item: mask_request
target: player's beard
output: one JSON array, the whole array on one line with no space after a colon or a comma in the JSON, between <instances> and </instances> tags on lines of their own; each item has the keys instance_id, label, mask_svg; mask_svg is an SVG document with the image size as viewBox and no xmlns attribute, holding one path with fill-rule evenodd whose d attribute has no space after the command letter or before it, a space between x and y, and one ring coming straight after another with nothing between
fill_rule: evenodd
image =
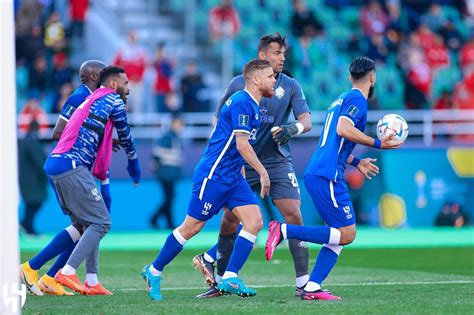
<instances>
[{"instance_id":1,"label":"player's beard","mask_svg":"<svg viewBox=\"0 0 474 315\"><path fill-rule=\"evenodd\" d=\"M128 93L125 93L125 92L124 88L119 88L121 87L117 88L117 92L120 96L124 102L126 102Z\"/></svg>"},{"instance_id":2,"label":"player's beard","mask_svg":"<svg viewBox=\"0 0 474 315\"><path fill-rule=\"evenodd\" d=\"M263 94L262 96L268 98L274 97L273 96L274 94L273 87L269 87L271 88L266 89Z\"/></svg>"},{"instance_id":3,"label":"player's beard","mask_svg":"<svg viewBox=\"0 0 474 315\"><path fill-rule=\"evenodd\" d=\"M368 95L368 99L371 99L374 93L375 86L373 85L369 87Z\"/></svg>"}]
</instances>

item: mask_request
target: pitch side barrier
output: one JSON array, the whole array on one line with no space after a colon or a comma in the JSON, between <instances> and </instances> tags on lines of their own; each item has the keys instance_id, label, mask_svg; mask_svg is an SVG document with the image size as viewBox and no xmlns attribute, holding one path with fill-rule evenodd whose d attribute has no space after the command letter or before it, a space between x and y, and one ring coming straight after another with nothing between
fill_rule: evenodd
<instances>
[{"instance_id":1,"label":"pitch side barrier","mask_svg":"<svg viewBox=\"0 0 474 315\"><path fill-rule=\"evenodd\" d=\"M403 116L409 125L409 136L418 138L422 140L425 146L432 146L434 138L446 136L458 136L463 135L470 136L474 136L474 110L400 110L396 111L368 111L368 121L367 132L375 135L375 126L380 118L389 113L397 114ZM167 113L131 113L129 116L129 122L133 129L133 135L135 139L142 139L149 140L158 137L166 130L170 123L171 115ZM185 125L183 130L182 137L186 139L197 140L207 139L212 129L212 120L215 113L212 112L208 113L183 113L182 117ZM299 136L300 137L313 138L318 138L325 115L325 111L313 111L312 116L313 126L312 130ZM42 138L47 139L51 138L53 127L59 115L56 114L47 115L48 125L41 134ZM19 124L23 123L27 125L31 117L19 115L18 120ZM19 134L21 137L21 130Z\"/></svg>"}]
</instances>

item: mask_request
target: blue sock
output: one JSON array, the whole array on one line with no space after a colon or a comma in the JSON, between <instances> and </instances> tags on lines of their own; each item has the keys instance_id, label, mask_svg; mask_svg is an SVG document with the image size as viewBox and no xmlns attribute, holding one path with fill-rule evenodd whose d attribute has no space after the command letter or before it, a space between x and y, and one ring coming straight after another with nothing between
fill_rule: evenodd
<instances>
[{"instance_id":1,"label":"blue sock","mask_svg":"<svg viewBox=\"0 0 474 315\"><path fill-rule=\"evenodd\" d=\"M256 237L247 232L241 231L235 242L231 257L230 258L226 271L233 272L237 274L243 266L248 258L253 248L253 244L255 243L255 239ZM252 237L253 241L250 240L242 235L244 232Z\"/></svg>"},{"instance_id":2,"label":"blue sock","mask_svg":"<svg viewBox=\"0 0 474 315\"><path fill-rule=\"evenodd\" d=\"M211 258L212 256L212 258L215 262L217 258L217 244L216 244L206 252Z\"/></svg>"},{"instance_id":3,"label":"blue sock","mask_svg":"<svg viewBox=\"0 0 474 315\"><path fill-rule=\"evenodd\" d=\"M44 264L58 255L71 248L74 248L75 244L73 240L69 234L67 230L63 230L57 234L49 244L41 251L31 259L29 261L31 268L35 270L39 270Z\"/></svg>"},{"instance_id":4,"label":"blue sock","mask_svg":"<svg viewBox=\"0 0 474 315\"><path fill-rule=\"evenodd\" d=\"M338 259L339 255L331 249L323 246L320 251L317 258L315 266L312 272L309 280L317 283L321 285L335 265Z\"/></svg>"},{"instance_id":5,"label":"blue sock","mask_svg":"<svg viewBox=\"0 0 474 315\"><path fill-rule=\"evenodd\" d=\"M163 271L164 267L172 261L182 250L183 246L186 241L179 233L182 242L178 241L178 238L174 235L178 229L175 229L167 238L163 247L159 254L153 263L153 265L158 271Z\"/></svg>"},{"instance_id":6,"label":"blue sock","mask_svg":"<svg viewBox=\"0 0 474 315\"><path fill-rule=\"evenodd\" d=\"M47 272L47 275L54 278L54 277L59 270L59 269L63 268L69 258L77 243L76 241L69 249L65 251L59 256L51 267Z\"/></svg>"},{"instance_id":7,"label":"blue sock","mask_svg":"<svg viewBox=\"0 0 474 315\"><path fill-rule=\"evenodd\" d=\"M313 243L321 244L325 244L329 242L330 234L330 227L326 226L318 226L314 227L306 226L299 226L287 224L287 239L297 239L301 241L305 241Z\"/></svg>"}]
</instances>

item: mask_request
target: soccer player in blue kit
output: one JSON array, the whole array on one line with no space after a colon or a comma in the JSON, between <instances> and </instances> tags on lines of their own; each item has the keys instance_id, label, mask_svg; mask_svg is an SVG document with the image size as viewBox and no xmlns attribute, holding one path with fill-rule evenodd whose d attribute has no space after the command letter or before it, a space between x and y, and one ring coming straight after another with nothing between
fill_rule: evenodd
<instances>
[{"instance_id":1,"label":"soccer player in blue kit","mask_svg":"<svg viewBox=\"0 0 474 315\"><path fill-rule=\"evenodd\" d=\"M134 144L127 121L127 116L124 102L129 92L127 75L121 67L110 66L103 69L100 73L99 82L101 88L97 90L75 110L64 130L59 142L45 163L45 170L54 185L58 200L64 212L70 216L73 221L86 228L63 268L56 273L55 280L61 284L79 293L87 294L91 291L81 283L77 277L76 270L81 263L96 249L102 238L109 230L111 222L109 212L90 170L96 171L98 163L104 167L97 174L98 178L105 179L112 148L111 129L115 125L122 146L128 157L128 171L136 186L140 179L140 168ZM108 143L110 147L103 145Z\"/></svg>"},{"instance_id":2,"label":"soccer player in blue kit","mask_svg":"<svg viewBox=\"0 0 474 315\"><path fill-rule=\"evenodd\" d=\"M65 290L59 283L53 279L58 270L64 266L83 232L84 227L75 221L73 223L55 236L45 248L31 259L20 266L21 273L21 278L31 292L36 295L41 295L42 292L54 295L69 295L73 294ZM67 123L76 109L83 103L90 94L98 88L98 83L101 70L107 66L98 60L87 60L80 66L79 73L81 83L65 102L53 131L53 140L59 140L62 133ZM91 290L90 294L110 295L112 293L103 287L97 278L98 268L98 248L96 248L92 254L86 260L86 277L85 286ZM109 180L107 179L101 182L101 194L108 209L110 210L111 201ZM42 277L38 280L38 270L46 263L58 255L60 255L56 261Z\"/></svg>"},{"instance_id":3,"label":"soccer player in blue kit","mask_svg":"<svg viewBox=\"0 0 474 315\"><path fill-rule=\"evenodd\" d=\"M244 160L259 174L261 187L260 195L262 198L267 195L270 189L270 180L266 170L258 159L251 145L255 139L260 125L260 118L259 103L263 97L273 97L274 74L271 64L264 60L251 60L244 66L245 89L234 93L225 103L218 121L213 131L203 156L194 171L192 194L186 217L181 225L169 234L163 247L152 264L145 266L142 272L142 276L146 282L148 295L154 300L163 300L160 288L162 270L182 251L186 242L200 231L208 220L218 213L224 205L237 216L243 225L235 244L228 266L221 280L217 285L218 289L225 293L236 294L243 297L252 296L256 294L255 290L248 288L238 276L239 271L243 266L251 252L258 233L262 226L262 217L252 190L243 176L242 171Z\"/></svg>"},{"instance_id":4,"label":"soccer player in blue kit","mask_svg":"<svg viewBox=\"0 0 474 315\"><path fill-rule=\"evenodd\" d=\"M303 91L297 80L286 75L283 70L287 45L286 39L281 33L262 35L258 48L258 59L266 60L270 62L274 70L276 82L273 97L262 99L260 106L261 127L256 140L252 145L258 157L268 172L272 183L269 195L284 219L286 223L300 225L304 224L300 209L300 189L293 168L289 142L292 137L311 130L311 115ZM239 221L231 212L226 210L221 223L218 244L203 254L195 256L192 262L202 273L210 287L207 291L197 296L199 298L208 298L222 295L216 288L216 284L226 269L235 237L238 233ZM293 258L296 276L296 289L295 293L298 297L309 278L308 273L308 249L305 243L293 238L289 243L289 248ZM216 114L220 118L220 109L230 95L244 87L244 78L240 75L233 78L226 90ZM245 178L254 191L259 191L259 175L250 167L245 164ZM213 263L217 257L216 248L220 254L217 260L217 276L214 280L214 267ZM297 120L294 124L288 122L291 112Z\"/></svg>"},{"instance_id":5,"label":"soccer player in blue kit","mask_svg":"<svg viewBox=\"0 0 474 315\"><path fill-rule=\"evenodd\" d=\"M379 149L396 149L402 144L393 140L393 135L385 138L381 141L368 136L363 133L366 127L367 109L367 99L373 95L376 78L374 62L366 57L358 57L353 60L350 66L350 79L352 83L352 89L338 96L336 100L329 106L317 149L313 155L306 169L304 177L306 187L320 216L325 222L327 226L312 227L292 225L273 221L269 225L269 234L266 244L266 258L270 261L277 245L284 239L297 239L324 245L320 251L308 282L304 288L301 298L307 300L341 300L339 297L321 289L322 284L336 263L344 245L352 243L356 235L355 215L344 176L346 164L350 164L356 167L369 179L380 171L371 158L359 159L351 154L356 144L360 144Z\"/></svg>"}]
</instances>

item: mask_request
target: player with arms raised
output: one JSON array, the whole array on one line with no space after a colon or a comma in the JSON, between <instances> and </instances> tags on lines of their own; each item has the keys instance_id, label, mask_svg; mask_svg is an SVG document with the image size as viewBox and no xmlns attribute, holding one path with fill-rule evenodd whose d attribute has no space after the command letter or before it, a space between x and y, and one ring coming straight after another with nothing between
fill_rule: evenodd
<instances>
[{"instance_id":1,"label":"player with arms raised","mask_svg":"<svg viewBox=\"0 0 474 315\"><path fill-rule=\"evenodd\" d=\"M293 169L290 148L288 142L292 137L311 130L311 119L309 109L303 92L299 83L282 72L285 60L285 53L287 46L286 38L278 34L262 35L258 49L258 59L269 61L275 73L276 82L273 97L262 99L259 112L261 119L261 126L256 140L252 145L258 157L269 173L272 185L269 195L287 223L299 225L303 224L302 216L300 210L300 192L296 176ZM226 269L235 238L238 232L239 220L231 212L226 211L222 220L218 244L211 249L207 253L196 256L193 260L194 264L203 274L210 287L206 292L197 296L201 298L215 297L221 295L215 286ZM294 239L289 241L289 247L293 258L296 275L296 296L300 294L302 288L308 280L308 250L305 243ZM241 75L233 78L226 90L216 115L220 119L220 109L231 94L244 88L244 79ZM246 164L245 169L246 180L254 191L259 191L259 177L256 171ZM217 263L218 278L214 280L214 267L213 262L216 257L216 246L220 257ZM288 124L288 119L292 111L298 122Z\"/></svg>"},{"instance_id":2,"label":"player with arms raised","mask_svg":"<svg viewBox=\"0 0 474 315\"><path fill-rule=\"evenodd\" d=\"M244 178L241 172L245 160L259 175L261 187L260 195L262 199L270 191L270 180L266 170L258 159L250 143L255 140L260 124L259 103L263 97L272 97L275 80L273 70L269 62L264 60L252 60L245 65L243 72L245 80L245 89L235 93L226 101L203 156L194 171L192 195L184 222L169 235L163 247L153 263L144 267L142 275L147 285L148 295L154 300L162 300L160 285L162 271L182 250L186 242L200 231L208 220L218 213L225 205L244 225L236 240L228 266L218 286L220 291L241 296L252 296L256 294L255 290L246 287L242 280L238 278L238 274L251 252L257 236L263 224L257 201L249 185Z\"/></svg>"},{"instance_id":3,"label":"player with arms raised","mask_svg":"<svg viewBox=\"0 0 474 315\"><path fill-rule=\"evenodd\" d=\"M363 133L366 127L367 109L367 99L371 97L374 90L376 78L374 62L366 57L358 57L353 60L350 66L350 79L352 83L352 89L342 94L329 106L317 150L313 155L306 169L304 177L306 187L318 212L327 226L314 227L298 226L272 221L269 225L269 234L266 244L266 258L270 261L277 245L284 239L297 239L323 245L307 284L304 288L301 298L307 300L341 300L339 297L321 289L322 284L336 263L343 246L352 243L356 235L355 215L344 178L346 163L354 166L369 179L380 171L374 163L375 159L367 158L360 160L351 154L356 144L360 144L381 149L397 149L402 143L392 140L393 135L385 138L381 141L368 136Z\"/></svg>"}]
</instances>

